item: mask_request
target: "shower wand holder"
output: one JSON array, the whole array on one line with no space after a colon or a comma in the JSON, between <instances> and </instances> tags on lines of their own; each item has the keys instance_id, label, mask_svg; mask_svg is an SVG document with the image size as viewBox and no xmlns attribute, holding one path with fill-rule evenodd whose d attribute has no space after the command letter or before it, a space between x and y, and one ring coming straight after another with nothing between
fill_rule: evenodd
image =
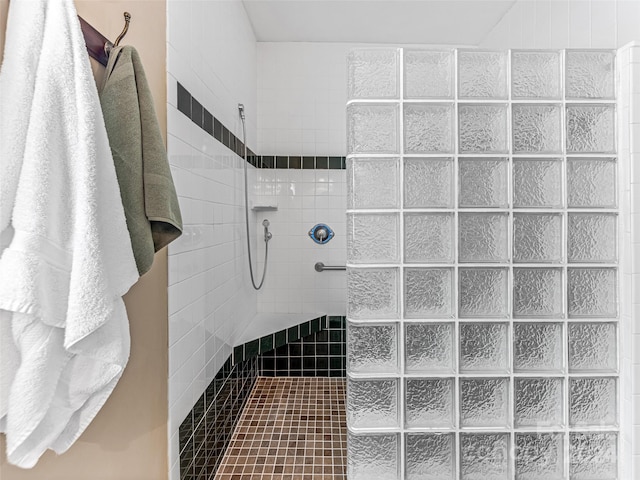
<instances>
[{"instance_id":1,"label":"shower wand holder","mask_svg":"<svg viewBox=\"0 0 640 480\"><path fill-rule=\"evenodd\" d=\"M251 210L255 212L266 211L277 211L278 209L278 205L262 204L254 204L251 208Z\"/></svg>"}]
</instances>

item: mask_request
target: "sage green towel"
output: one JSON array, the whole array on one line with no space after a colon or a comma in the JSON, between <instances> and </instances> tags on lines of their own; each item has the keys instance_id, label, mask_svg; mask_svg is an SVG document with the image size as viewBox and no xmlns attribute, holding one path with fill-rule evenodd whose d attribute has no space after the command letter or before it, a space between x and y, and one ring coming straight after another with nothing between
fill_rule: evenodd
<instances>
[{"instance_id":1,"label":"sage green towel","mask_svg":"<svg viewBox=\"0 0 640 480\"><path fill-rule=\"evenodd\" d=\"M151 267L155 252L164 247L182 234L182 220L178 201L170 170L166 151L153 104L153 100L138 53L132 46L114 47L110 54L100 95L100 99L106 127L114 161L128 228L139 274L143 276Z\"/></svg>"}]
</instances>

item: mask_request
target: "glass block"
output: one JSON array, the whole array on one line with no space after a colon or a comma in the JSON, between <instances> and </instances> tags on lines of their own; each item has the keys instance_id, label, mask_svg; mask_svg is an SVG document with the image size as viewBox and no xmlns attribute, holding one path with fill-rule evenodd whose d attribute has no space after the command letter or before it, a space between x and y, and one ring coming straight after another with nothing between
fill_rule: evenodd
<instances>
[{"instance_id":1,"label":"glass block","mask_svg":"<svg viewBox=\"0 0 640 480\"><path fill-rule=\"evenodd\" d=\"M568 268L568 312L570 317L592 317L615 318L617 314L617 270L613 268Z\"/></svg>"},{"instance_id":2,"label":"glass block","mask_svg":"<svg viewBox=\"0 0 640 480\"><path fill-rule=\"evenodd\" d=\"M397 49L385 48L387 49L364 49L352 50L348 55L348 99L364 99L397 98L399 94L399 54Z\"/></svg>"},{"instance_id":3,"label":"glass block","mask_svg":"<svg viewBox=\"0 0 640 480\"><path fill-rule=\"evenodd\" d=\"M615 153L616 149L615 132L615 105L568 105L566 109L566 119L567 153Z\"/></svg>"},{"instance_id":4,"label":"glass block","mask_svg":"<svg viewBox=\"0 0 640 480\"><path fill-rule=\"evenodd\" d=\"M404 92L405 98L451 98L453 94L454 62L453 50L440 51L426 50L414 50L404 49Z\"/></svg>"},{"instance_id":5,"label":"glass block","mask_svg":"<svg viewBox=\"0 0 640 480\"><path fill-rule=\"evenodd\" d=\"M507 52L471 51L466 51L458 50L458 75L459 79L458 90L458 94L460 98L507 98Z\"/></svg>"},{"instance_id":6,"label":"glass block","mask_svg":"<svg viewBox=\"0 0 640 480\"><path fill-rule=\"evenodd\" d=\"M459 263L479 263L490 262L494 263L507 262L509 258L508 249L508 213L459 213Z\"/></svg>"},{"instance_id":7,"label":"glass block","mask_svg":"<svg viewBox=\"0 0 640 480\"><path fill-rule=\"evenodd\" d=\"M564 469L564 435L561 433L516 433L515 439L516 445L516 480L565 480Z\"/></svg>"},{"instance_id":8,"label":"glass block","mask_svg":"<svg viewBox=\"0 0 640 480\"><path fill-rule=\"evenodd\" d=\"M460 434L460 480L505 480L510 478L509 458L510 444L510 435L507 433L470 433L466 434Z\"/></svg>"},{"instance_id":9,"label":"glass block","mask_svg":"<svg viewBox=\"0 0 640 480\"><path fill-rule=\"evenodd\" d=\"M460 422L462 427L509 427L509 380L502 378L467 378L460 380Z\"/></svg>"},{"instance_id":10,"label":"glass block","mask_svg":"<svg viewBox=\"0 0 640 480\"><path fill-rule=\"evenodd\" d=\"M348 154L385 153L399 153L398 130L398 106L387 104L368 104L351 104L347 106L348 130Z\"/></svg>"},{"instance_id":11,"label":"glass block","mask_svg":"<svg viewBox=\"0 0 640 480\"><path fill-rule=\"evenodd\" d=\"M596 378L570 378L570 385L569 408L569 420L571 426L617 426L617 379L609 377L598 377Z\"/></svg>"},{"instance_id":12,"label":"glass block","mask_svg":"<svg viewBox=\"0 0 640 480\"><path fill-rule=\"evenodd\" d=\"M521 428L529 428L563 426L563 379L559 378L516 378L514 392L515 396L514 417L515 426Z\"/></svg>"},{"instance_id":13,"label":"glass block","mask_svg":"<svg viewBox=\"0 0 640 480\"><path fill-rule=\"evenodd\" d=\"M404 272L405 314L405 318L420 318L449 317L453 316L453 269L449 268L406 268Z\"/></svg>"},{"instance_id":14,"label":"glass block","mask_svg":"<svg viewBox=\"0 0 640 480\"><path fill-rule=\"evenodd\" d=\"M393 263L399 261L399 214L348 214L347 219L347 258L350 263Z\"/></svg>"},{"instance_id":15,"label":"glass block","mask_svg":"<svg viewBox=\"0 0 640 480\"><path fill-rule=\"evenodd\" d=\"M513 305L513 313L515 317L532 317L557 318L564 316L562 268L514 268Z\"/></svg>"},{"instance_id":16,"label":"glass block","mask_svg":"<svg viewBox=\"0 0 640 480\"><path fill-rule=\"evenodd\" d=\"M347 326L347 367L350 373L395 373L398 369L397 325L393 324L385 325L359 325L348 321Z\"/></svg>"},{"instance_id":17,"label":"glass block","mask_svg":"<svg viewBox=\"0 0 640 480\"><path fill-rule=\"evenodd\" d=\"M348 378L347 383L347 420L350 428L375 428L398 427L398 385L396 379L365 380Z\"/></svg>"},{"instance_id":18,"label":"glass block","mask_svg":"<svg viewBox=\"0 0 640 480\"><path fill-rule=\"evenodd\" d=\"M561 52L549 51L512 51L511 64L512 97L526 99L544 98L553 99L561 97Z\"/></svg>"},{"instance_id":19,"label":"glass block","mask_svg":"<svg viewBox=\"0 0 640 480\"><path fill-rule=\"evenodd\" d=\"M384 434L371 434L365 435L348 432L347 451L347 473L349 480L369 480L373 478L381 480L398 480L398 435L394 433Z\"/></svg>"},{"instance_id":20,"label":"glass block","mask_svg":"<svg viewBox=\"0 0 640 480\"><path fill-rule=\"evenodd\" d=\"M613 99L615 96L614 90L615 82L615 53L612 51L594 51L566 50L566 94L567 98L596 98Z\"/></svg>"},{"instance_id":21,"label":"glass block","mask_svg":"<svg viewBox=\"0 0 640 480\"><path fill-rule=\"evenodd\" d=\"M538 153L542 154L557 153L562 152L561 137L561 105L526 105L513 105L512 114L512 144L514 153Z\"/></svg>"},{"instance_id":22,"label":"glass block","mask_svg":"<svg viewBox=\"0 0 640 480\"><path fill-rule=\"evenodd\" d=\"M398 303L398 269L393 268L371 269L365 269L347 268L347 290L348 294L347 311L348 316L353 319L398 318L399 314Z\"/></svg>"},{"instance_id":23,"label":"glass block","mask_svg":"<svg viewBox=\"0 0 640 480\"><path fill-rule=\"evenodd\" d=\"M568 213L568 261L572 263L615 263L617 259L617 224L618 218L616 214L580 213Z\"/></svg>"},{"instance_id":24,"label":"glass block","mask_svg":"<svg viewBox=\"0 0 640 480\"><path fill-rule=\"evenodd\" d=\"M449 213L412 213L404 215L404 241L405 263L452 263L454 259L454 215Z\"/></svg>"},{"instance_id":25,"label":"glass block","mask_svg":"<svg viewBox=\"0 0 640 480\"><path fill-rule=\"evenodd\" d=\"M569 350L569 371L574 372L614 372L617 368L617 342L616 325L612 323L571 323L568 328Z\"/></svg>"},{"instance_id":26,"label":"glass block","mask_svg":"<svg viewBox=\"0 0 640 480\"><path fill-rule=\"evenodd\" d=\"M459 334L459 364L460 372L468 373L491 372L508 372L509 368L508 361L508 328L506 324L500 323L461 323Z\"/></svg>"},{"instance_id":27,"label":"glass block","mask_svg":"<svg viewBox=\"0 0 640 480\"><path fill-rule=\"evenodd\" d=\"M455 424L454 415L454 378L435 378L431 379L406 379L405 422L407 428L453 428Z\"/></svg>"},{"instance_id":28,"label":"glass block","mask_svg":"<svg viewBox=\"0 0 640 480\"><path fill-rule=\"evenodd\" d=\"M562 214L535 213L520 214L514 214L513 223L513 263L562 263L562 253Z\"/></svg>"},{"instance_id":29,"label":"glass block","mask_svg":"<svg viewBox=\"0 0 640 480\"><path fill-rule=\"evenodd\" d=\"M347 184L348 192L347 196L348 208L355 209L374 209L399 208L399 160L395 158L383 158L353 159L347 159Z\"/></svg>"},{"instance_id":30,"label":"glass block","mask_svg":"<svg viewBox=\"0 0 640 480\"><path fill-rule=\"evenodd\" d=\"M562 162L555 159L513 159L513 204L515 208L534 208L538 207L553 208L558 208L563 206L562 189Z\"/></svg>"},{"instance_id":31,"label":"glass block","mask_svg":"<svg viewBox=\"0 0 640 480\"><path fill-rule=\"evenodd\" d=\"M508 153L507 126L507 106L502 104L496 105L474 104L476 105L460 105L459 110L459 153Z\"/></svg>"},{"instance_id":32,"label":"glass block","mask_svg":"<svg viewBox=\"0 0 640 480\"><path fill-rule=\"evenodd\" d=\"M603 432L573 432L569 436L570 476L571 480L614 480L618 478L618 449L617 447L618 441L616 433Z\"/></svg>"},{"instance_id":33,"label":"glass block","mask_svg":"<svg viewBox=\"0 0 640 480\"><path fill-rule=\"evenodd\" d=\"M459 268L459 316L463 318L484 317L504 317L508 315L508 269L504 268Z\"/></svg>"},{"instance_id":34,"label":"glass block","mask_svg":"<svg viewBox=\"0 0 640 480\"><path fill-rule=\"evenodd\" d=\"M404 104L404 153L418 154L453 153L453 130L454 113L453 104Z\"/></svg>"},{"instance_id":35,"label":"glass block","mask_svg":"<svg viewBox=\"0 0 640 480\"><path fill-rule=\"evenodd\" d=\"M449 158L406 158L404 162L404 208L453 208L453 160Z\"/></svg>"},{"instance_id":36,"label":"glass block","mask_svg":"<svg viewBox=\"0 0 640 480\"><path fill-rule=\"evenodd\" d=\"M406 460L405 462L406 480L454 480L456 462L455 453L455 438L454 434L438 433L407 433L405 439Z\"/></svg>"},{"instance_id":37,"label":"glass block","mask_svg":"<svg viewBox=\"0 0 640 480\"><path fill-rule=\"evenodd\" d=\"M567 160L567 186L568 206L576 208L615 208L617 204L617 187L616 160L614 159L571 158Z\"/></svg>"},{"instance_id":38,"label":"glass block","mask_svg":"<svg viewBox=\"0 0 640 480\"><path fill-rule=\"evenodd\" d=\"M515 323L514 328L514 370L519 373L524 372L563 372L563 348L562 325L553 323Z\"/></svg>"},{"instance_id":39,"label":"glass block","mask_svg":"<svg viewBox=\"0 0 640 480\"><path fill-rule=\"evenodd\" d=\"M507 189L508 183L508 161L502 158L490 159L481 158L465 159L460 158L459 163L459 207L497 207L506 208L509 202Z\"/></svg>"},{"instance_id":40,"label":"glass block","mask_svg":"<svg viewBox=\"0 0 640 480\"><path fill-rule=\"evenodd\" d=\"M405 368L407 373L449 373L454 371L454 328L452 323L408 323L405 328Z\"/></svg>"}]
</instances>

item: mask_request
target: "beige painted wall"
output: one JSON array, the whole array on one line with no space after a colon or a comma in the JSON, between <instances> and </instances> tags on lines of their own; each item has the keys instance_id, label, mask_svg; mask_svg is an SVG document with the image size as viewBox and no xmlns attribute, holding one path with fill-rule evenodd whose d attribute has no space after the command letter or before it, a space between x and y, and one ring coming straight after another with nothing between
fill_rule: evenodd
<instances>
[{"instance_id":1,"label":"beige painted wall","mask_svg":"<svg viewBox=\"0 0 640 480\"><path fill-rule=\"evenodd\" d=\"M6 464L4 436L0 435L0 480L162 480L168 477L167 454L167 379L168 375L167 312L167 256L164 250L157 254L153 268L126 295L125 300L129 316L132 343L130 360L123 376L109 400L90 426L68 452L60 456L47 452L33 470L22 470ZM140 53L154 98L161 126L166 139L166 4L165 0L118 1L77 0L76 5L80 15L113 41L120 32L123 24L122 12L127 9L132 15L132 23L128 34L122 43L135 46ZM8 1L0 0L0 52L2 51ZM94 68L100 76L100 68Z\"/></svg>"}]
</instances>

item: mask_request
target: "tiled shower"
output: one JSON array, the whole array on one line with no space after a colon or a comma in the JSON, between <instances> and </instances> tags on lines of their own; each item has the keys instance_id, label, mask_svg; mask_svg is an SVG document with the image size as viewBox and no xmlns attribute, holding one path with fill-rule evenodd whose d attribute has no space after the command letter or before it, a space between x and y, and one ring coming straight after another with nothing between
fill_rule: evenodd
<instances>
[{"instance_id":1,"label":"tiled shower","mask_svg":"<svg viewBox=\"0 0 640 480\"><path fill-rule=\"evenodd\" d=\"M605 50L527 51L427 50L380 48L357 50L349 55L349 75L347 184L348 276L347 406L349 479L539 479L624 479L621 450L619 333L620 297L618 222L619 194L616 119L616 51Z\"/></svg>"}]
</instances>

